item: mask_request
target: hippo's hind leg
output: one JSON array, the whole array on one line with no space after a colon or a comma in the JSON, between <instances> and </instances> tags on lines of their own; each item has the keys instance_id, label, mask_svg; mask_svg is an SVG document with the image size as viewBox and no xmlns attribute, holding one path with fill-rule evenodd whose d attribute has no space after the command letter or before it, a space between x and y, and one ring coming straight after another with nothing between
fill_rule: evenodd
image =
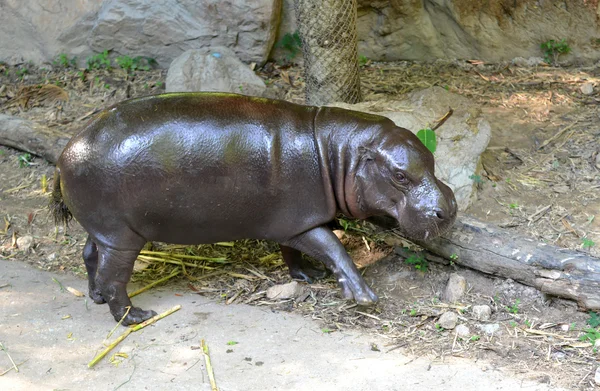
<instances>
[{"instance_id":1,"label":"hippo's hind leg","mask_svg":"<svg viewBox=\"0 0 600 391\"><path fill-rule=\"evenodd\" d=\"M319 279L324 278L327 274L327 270L315 268L308 260L303 258L301 252L288 246L280 245L282 256L289 269L290 274L292 278L305 281L312 284L313 279Z\"/></svg>"},{"instance_id":2,"label":"hippo's hind leg","mask_svg":"<svg viewBox=\"0 0 600 391\"><path fill-rule=\"evenodd\" d=\"M123 241L117 244L106 245L102 244L98 244L98 249L99 257L95 283L102 296L108 303L110 311L117 322L123 319L122 325L128 325L140 323L156 315L156 312L150 310L146 311L138 307L133 306L127 292L126 288L132 274L134 263L139 253L145 244L145 240L134 234L130 235L126 234L118 237ZM126 249L118 249L114 247L128 248Z\"/></svg>"},{"instance_id":3,"label":"hippo's hind leg","mask_svg":"<svg viewBox=\"0 0 600 391\"><path fill-rule=\"evenodd\" d=\"M96 285L96 277L98 262L98 252L97 245L93 241L89 234L83 249L83 257L87 272L88 276L89 295L92 300L97 304L102 304L106 302L102 296L100 291Z\"/></svg>"}]
</instances>

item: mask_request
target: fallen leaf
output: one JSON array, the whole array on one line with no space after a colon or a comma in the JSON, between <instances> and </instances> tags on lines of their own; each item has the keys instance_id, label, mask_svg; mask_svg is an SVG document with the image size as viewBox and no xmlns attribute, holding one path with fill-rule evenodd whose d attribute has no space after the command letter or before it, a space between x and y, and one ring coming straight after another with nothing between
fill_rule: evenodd
<instances>
[{"instance_id":1,"label":"fallen leaf","mask_svg":"<svg viewBox=\"0 0 600 391\"><path fill-rule=\"evenodd\" d=\"M67 287L66 289L71 293L76 296L79 297L84 297L85 295L85 294L81 292L76 289L71 287Z\"/></svg>"}]
</instances>

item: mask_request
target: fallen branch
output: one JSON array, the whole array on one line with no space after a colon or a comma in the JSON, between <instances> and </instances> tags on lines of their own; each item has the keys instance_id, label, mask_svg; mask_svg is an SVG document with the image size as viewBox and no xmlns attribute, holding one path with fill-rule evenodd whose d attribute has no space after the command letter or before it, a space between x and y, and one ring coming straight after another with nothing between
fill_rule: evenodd
<instances>
[{"instance_id":1,"label":"fallen branch","mask_svg":"<svg viewBox=\"0 0 600 391\"><path fill-rule=\"evenodd\" d=\"M156 322L157 321L181 309L181 305L177 305L168 310L149 319L139 324L130 327L104 350L99 354L88 364L88 368L92 368L94 366L105 357L108 353L128 336L128 335Z\"/></svg>"},{"instance_id":2,"label":"fallen branch","mask_svg":"<svg viewBox=\"0 0 600 391\"><path fill-rule=\"evenodd\" d=\"M208 347L203 338L201 341L201 345L203 353L205 358L206 366L209 378L211 385L211 391L218 391L214 374L213 368L212 366Z\"/></svg>"},{"instance_id":3,"label":"fallen branch","mask_svg":"<svg viewBox=\"0 0 600 391\"><path fill-rule=\"evenodd\" d=\"M587 254L542 243L533 239L525 238L518 234L469 217L460 216L451 231L444 236L425 242L415 242L431 253L425 255L428 260L448 264L450 259L457 264L481 271L485 273L511 279L536 288L546 294L576 301L581 310L600 310L600 260ZM396 252L403 252L400 247Z\"/></svg>"},{"instance_id":4,"label":"fallen branch","mask_svg":"<svg viewBox=\"0 0 600 391\"><path fill-rule=\"evenodd\" d=\"M11 367L4 371L0 372L0 377L3 376L12 370L16 369L12 365ZM28 359L27 359L15 365L17 369L19 367L28 361Z\"/></svg>"},{"instance_id":5,"label":"fallen branch","mask_svg":"<svg viewBox=\"0 0 600 391\"><path fill-rule=\"evenodd\" d=\"M41 157L54 164L55 164L67 143L72 136L54 129L44 126L35 122L7 115L0 114L0 144L4 145L28 152Z\"/></svg>"},{"instance_id":6,"label":"fallen branch","mask_svg":"<svg viewBox=\"0 0 600 391\"><path fill-rule=\"evenodd\" d=\"M129 296L131 298L148 290L155 286L160 284L180 274L182 270L176 270L176 271L165 277L155 281L135 291L130 293Z\"/></svg>"},{"instance_id":7,"label":"fallen branch","mask_svg":"<svg viewBox=\"0 0 600 391\"><path fill-rule=\"evenodd\" d=\"M14 372L19 372L18 366L16 365L11 356L6 349L2 343L0 341L0 350L3 350L6 354L11 362L13 366L12 368L16 371Z\"/></svg>"}]
</instances>

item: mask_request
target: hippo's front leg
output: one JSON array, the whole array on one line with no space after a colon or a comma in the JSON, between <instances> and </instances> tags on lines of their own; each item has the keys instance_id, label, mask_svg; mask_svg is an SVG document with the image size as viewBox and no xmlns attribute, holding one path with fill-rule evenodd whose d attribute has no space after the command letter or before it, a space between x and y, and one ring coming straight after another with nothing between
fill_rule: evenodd
<instances>
[{"instance_id":1,"label":"hippo's front leg","mask_svg":"<svg viewBox=\"0 0 600 391\"><path fill-rule=\"evenodd\" d=\"M342 244L332 231L324 227L317 227L294 237L281 244L291 247L307 254L324 263L327 268L335 275L342 290L342 294L347 298L353 298L359 305L372 305L379 299L365 282L348 254Z\"/></svg>"}]
</instances>

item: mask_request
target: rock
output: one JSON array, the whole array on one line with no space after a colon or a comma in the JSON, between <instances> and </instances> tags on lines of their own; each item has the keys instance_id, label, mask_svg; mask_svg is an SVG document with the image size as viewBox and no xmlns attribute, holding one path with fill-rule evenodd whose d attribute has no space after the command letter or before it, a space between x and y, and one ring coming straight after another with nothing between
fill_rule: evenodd
<instances>
[{"instance_id":1,"label":"rock","mask_svg":"<svg viewBox=\"0 0 600 391\"><path fill-rule=\"evenodd\" d=\"M52 262L56 261L56 260L58 257L56 253L53 253L49 254L46 258L46 259L48 262Z\"/></svg>"},{"instance_id":2,"label":"rock","mask_svg":"<svg viewBox=\"0 0 600 391\"><path fill-rule=\"evenodd\" d=\"M460 337L467 337L470 335L470 331L468 327L468 326L462 324L457 326L456 326L455 330L456 334Z\"/></svg>"},{"instance_id":3,"label":"rock","mask_svg":"<svg viewBox=\"0 0 600 391\"><path fill-rule=\"evenodd\" d=\"M595 373L594 380L596 384L600 384L600 366L596 369Z\"/></svg>"},{"instance_id":4,"label":"rock","mask_svg":"<svg viewBox=\"0 0 600 391\"><path fill-rule=\"evenodd\" d=\"M297 281L293 281L286 284L275 285L267 289L266 296L270 299L287 299L294 298L298 297L304 293L304 289Z\"/></svg>"},{"instance_id":5,"label":"rock","mask_svg":"<svg viewBox=\"0 0 600 391\"><path fill-rule=\"evenodd\" d=\"M216 0L165 0L150 2L135 0L70 0L66 1L10 0L0 2L0 60L11 63L32 61L39 63L52 60L60 53L76 56L82 61L94 51L110 49L117 55L144 55L156 58L163 67L186 50L212 46L230 46L243 61L262 63L267 57L279 30L277 41L296 30L293 0L222 1ZM537 2L533 8L529 2L516 1L509 4L500 0L489 2L455 2L436 0L429 2L401 0L389 1L359 0L357 24L359 53L372 60L432 60L438 58L478 59L488 62L508 61L519 55L528 63L531 57L540 55L540 37L568 37L568 43L575 49L567 56L598 61L600 53L594 46L598 28L595 9L577 5L566 7L558 6L552 1ZM280 49L281 56L287 54Z\"/></svg>"},{"instance_id":6,"label":"rock","mask_svg":"<svg viewBox=\"0 0 600 391\"><path fill-rule=\"evenodd\" d=\"M395 122L399 126L406 128L415 133L435 122L447 113L449 107L453 107L454 113L436 132L438 141L435 154L436 176L450 186L454 192L458 203L459 210L464 211L469 205L470 199L474 193L475 185L471 176L478 173L481 166L481 155L488 145L491 138L491 129L489 123L482 117L481 113L467 98L451 93L440 87L433 87L407 94L399 100L362 102L354 105L339 103L332 104L336 106L386 116Z\"/></svg>"},{"instance_id":7,"label":"rock","mask_svg":"<svg viewBox=\"0 0 600 391\"><path fill-rule=\"evenodd\" d=\"M60 35L59 40L67 49L67 53L81 55L85 53L98 52L108 49L114 54L134 56L141 55L152 57L164 68L175 58L187 50L219 46L229 47L245 62L265 63L273 45L280 16L281 0L262 0L252 1L234 0L225 2L218 0L166 0L154 2L141 2L137 0L105 0L99 10L82 18L73 26Z\"/></svg>"},{"instance_id":8,"label":"rock","mask_svg":"<svg viewBox=\"0 0 600 391\"><path fill-rule=\"evenodd\" d=\"M600 169L600 152L598 153L597 154L595 160L595 164L596 168Z\"/></svg>"},{"instance_id":9,"label":"rock","mask_svg":"<svg viewBox=\"0 0 600 391\"><path fill-rule=\"evenodd\" d=\"M457 302L464 294L466 290L466 279L463 277L455 273L452 273L449 279L444 292L442 295L442 300L451 303Z\"/></svg>"},{"instance_id":10,"label":"rock","mask_svg":"<svg viewBox=\"0 0 600 391\"><path fill-rule=\"evenodd\" d=\"M491 308L487 305L476 305L478 306L473 306L472 311L473 315L477 320L482 321L486 321L490 319L491 313Z\"/></svg>"},{"instance_id":11,"label":"rock","mask_svg":"<svg viewBox=\"0 0 600 391\"><path fill-rule=\"evenodd\" d=\"M23 251L27 254L33 246L34 242L34 240L32 236L28 235L20 237L18 237L16 242L18 249Z\"/></svg>"},{"instance_id":12,"label":"rock","mask_svg":"<svg viewBox=\"0 0 600 391\"><path fill-rule=\"evenodd\" d=\"M489 335L491 335L495 333L500 329L500 325L496 323L492 324L480 324L476 325L477 328L483 332Z\"/></svg>"},{"instance_id":13,"label":"rock","mask_svg":"<svg viewBox=\"0 0 600 391\"><path fill-rule=\"evenodd\" d=\"M457 314L453 312L444 312L440 317L438 323L442 328L449 330L454 329L456 326L458 318Z\"/></svg>"},{"instance_id":14,"label":"rock","mask_svg":"<svg viewBox=\"0 0 600 391\"><path fill-rule=\"evenodd\" d=\"M203 50L188 50L174 60L169 68L166 81L166 92L212 91L242 93L246 95L261 96L266 89L264 82L246 65L239 60L232 51L226 48L212 48Z\"/></svg>"},{"instance_id":15,"label":"rock","mask_svg":"<svg viewBox=\"0 0 600 391\"><path fill-rule=\"evenodd\" d=\"M594 93L594 83L588 82L587 82L580 86L580 90L583 94L588 95L590 95Z\"/></svg>"}]
</instances>

